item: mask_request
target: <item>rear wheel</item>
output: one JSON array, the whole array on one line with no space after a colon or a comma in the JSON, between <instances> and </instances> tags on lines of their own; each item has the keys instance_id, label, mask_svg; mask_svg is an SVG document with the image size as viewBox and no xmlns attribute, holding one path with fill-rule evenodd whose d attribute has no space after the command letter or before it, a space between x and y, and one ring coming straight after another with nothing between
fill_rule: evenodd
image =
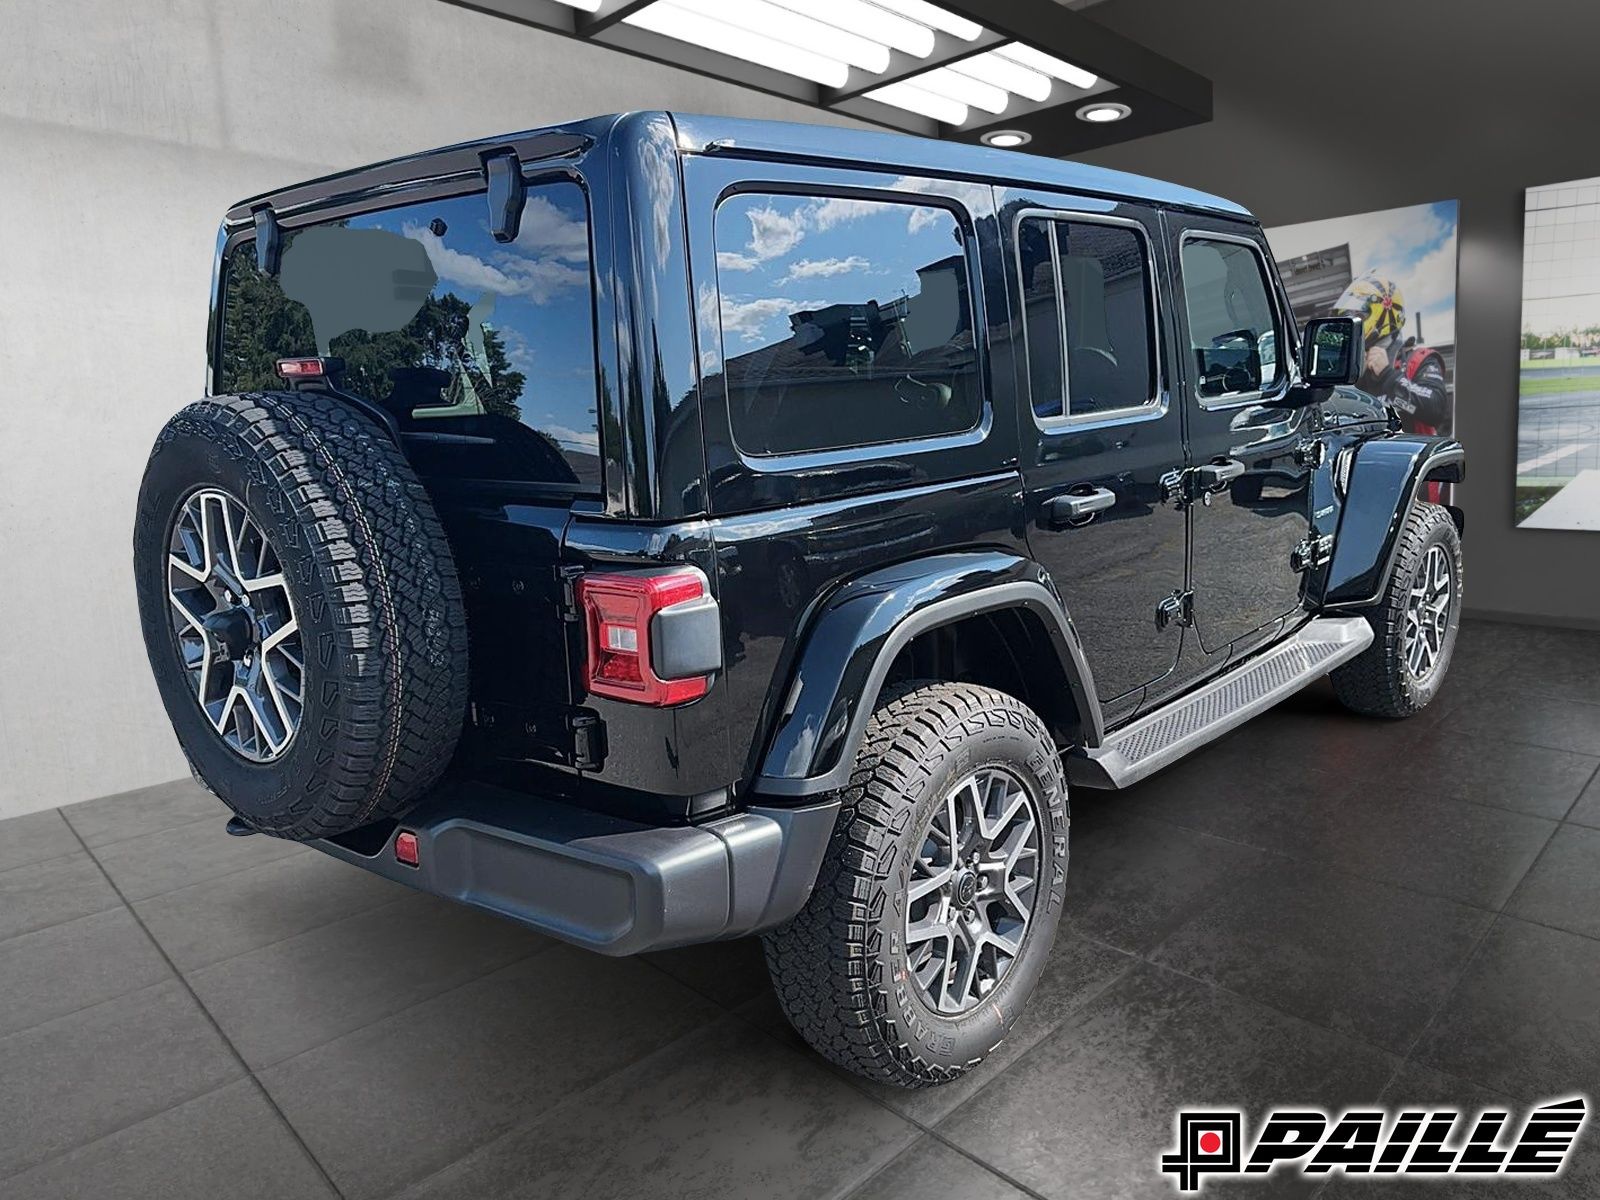
<instances>
[{"instance_id":1,"label":"rear wheel","mask_svg":"<svg viewBox=\"0 0 1600 1200\"><path fill-rule=\"evenodd\" d=\"M922 682L890 690L870 721L816 887L801 914L765 938L768 967L784 1011L798 1032L823 1055L858 1074L910 1088L943 1082L974 1067L1002 1041L1019 1016L1050 953L1063 901L1067 858L1066 791L1057 750L1038 716L1009 695L973 685Z\"/></svg>"},{"instance_id":2,"label":"rear wheel","mask_svg":"<svg viewBox=\"0 0 1600 1200\"><path fill-rule=\"evenodd\" d=\"M1373 643L1359 656L1333 672L1331 678L1337 696L1348 707L1363 714L1393 718L1409 717L1424 708L1435 696L1448 670L1459 626L1462 588L1462 557L1459 533L1447 509L1424 501L1415 505L1402 530L1396 564L1381 602L1364 613L1375 634Z\"/></svg>"},{"instance_id":3,"label":"rear wheel","mask_svg":"<svg viewBox=\"0 0 1600 1200\"><path fill-rule=\"evenodd\" d=\"M397 447L367 419L332 397L307 392L212 398L189 406L171 420L156 443L142 484L134 538L135 571L144 637L155 680L183 751L207 786L255 829L300 840L328 836L407 809L436 781L455 749L467 700L466 624L459 583L445 534L422 486Z\"/></svg>"}]
</instances>

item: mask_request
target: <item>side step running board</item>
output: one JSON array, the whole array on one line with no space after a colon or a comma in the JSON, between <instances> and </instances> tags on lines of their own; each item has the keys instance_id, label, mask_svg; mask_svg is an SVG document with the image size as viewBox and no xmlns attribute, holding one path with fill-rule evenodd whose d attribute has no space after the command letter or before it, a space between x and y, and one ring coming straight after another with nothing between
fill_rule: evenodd
<instances>
[{"instance_id":1,"label":"side step running board","mask_svg":"<svg viewBox=\"0 0 1600 1200\"><path fill-rule=\"evenodd\" d=\"M1237 667L1195 691L1179 697L1111 734L1101 747L1069 753L1065 761L1070 783L1095 788L1123 788L1166 766L1277 703L1361 653L1373 640L1372 630L1363 617L1313 619L1288 640Z\"/></svg>"}]
</instances>

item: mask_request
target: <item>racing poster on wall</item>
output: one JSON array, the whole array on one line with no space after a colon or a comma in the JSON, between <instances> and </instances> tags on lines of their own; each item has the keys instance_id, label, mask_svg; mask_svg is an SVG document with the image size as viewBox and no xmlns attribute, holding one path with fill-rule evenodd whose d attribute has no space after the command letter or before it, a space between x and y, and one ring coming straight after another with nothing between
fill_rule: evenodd
<instances>
[{"instance_id":1,"label":"racing poster on wall","mask_svg":"<svg viewBox=\"0 0 1600 1200\"><path fill-rule=\"evenodd\" d=\"M1406 430L1427 434L1453 435L1455 386L1458 202L1451 200L1279 227L1265 230L1298 323L1317 316L1350 315L1362 319L1365 339L1365 366L1357 386L1389 404Z\"/></svg>"},{"instance_id":2,"label":"racing poster on wall","mask_svg":"<svg viewBox=\"0 0 1600 1200\"><path fill-rule=\"evenodd\" d=\"M1523 528L1600 530L1600 177L1532 188L1526 191L1515 511L1515 523Z\"/></svg>"}]
</instances>

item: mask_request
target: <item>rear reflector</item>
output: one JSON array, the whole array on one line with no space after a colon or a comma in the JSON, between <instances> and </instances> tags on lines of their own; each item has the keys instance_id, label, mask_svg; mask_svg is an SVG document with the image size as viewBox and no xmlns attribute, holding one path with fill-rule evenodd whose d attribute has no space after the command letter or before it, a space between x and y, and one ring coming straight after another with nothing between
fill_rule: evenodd
<instances>
[{"instance_id":1,"label":"rear reflector","mask_svg":"<svg viewBox=\"0 0 1600 1200\"><path fill-rule=\"evenodd\" d=\"M402 864L412 867L419 867L419 846L417 835L410 831L401 831L396 836L394 846L395 859Z\"/></svg>"},{"instance_id":2,"label":"rear reflector","mask_svg":"<svg viewBox=\"0 0 1600 1200\"><path fill-rule=\"evenodd\" d=\"M660 612L688 606L712 605L705 576L697 569L690 567L657 574L628 572L584 574L578 582L577 595L584 616L587 645L584 682L591 694L653 706L673 706L703 697L711 687L709 670L680 677L664 678L656 672L659 664L676 661L670 646L652 646L656 631L670 628L670 623L653 622Z\"/></svg>"}]
</instances>

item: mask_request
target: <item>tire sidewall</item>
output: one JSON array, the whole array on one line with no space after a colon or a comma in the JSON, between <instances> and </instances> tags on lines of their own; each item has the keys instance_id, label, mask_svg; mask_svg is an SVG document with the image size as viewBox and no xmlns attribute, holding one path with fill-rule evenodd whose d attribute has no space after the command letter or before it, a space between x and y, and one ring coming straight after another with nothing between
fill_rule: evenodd
<instances>
[{"instance_id":1,"label":"tire sidewall","mask_svg":"<svg viewBox=\"0 0 1600 1200\"><path fill-rule=\"evenodd\" d=\"M1440 519L1434 520L1418 547L1416 561L1403 580L1397 580L1397 588L1392 602L1399 607L1401 636L1396 639L1394 663L1401 693L1410 712L1419 711L1433 700L1447 675L1458 633L1463 599L1463 565L1460 541L1453 522L1444 511L1440 509ZM1404 631L1408 598L1419 572L1425 568L1430 548L1440 546L1444 549L1450 566L1452 589L1451 609L1444 640L1432 670L1426 679L1418 680L1413 677L1406 660Z\"/></svg>"},{"instance_id":2,"label":"tire sidewall","mask_svg":"<svg viewBox=\"0 0 1600 1200\"><path fill-rule=\"evenodd\" d=\"M984 1056L1005 1037L1018 1019L1047 962L1064 903L1068 855L1068 810L1064 776L1050 737L1036 716L1019 707L991 705L963 719L952 749L922 774L923 794L916 798L908 823L893 842L893 857L884 884L886 896L874 934L869 968L883 981L883 1031L890 1046L900 1045L936 1072L960 1072ZM1035 907L1019 954L995 990L973 1009L956 1017L937 1013L923 999L910 973L903 933L913 868L928 824L950 790L963 777L989 766L1003 767L1019 777L1032 794L1040 826L1040 864Z\"/></svg>"},{"instance_id":3,"label":"tire sidewall","mask_svg":"<svg viewBox=\"0 0 1600 1200\"><path fill-rule=\"evenodd\" d=\"M134 539L137 592L144 638L157 686L183 751L201 776L247 821L279 825L310 803L327 783L323 769L335 756L341 703L340 638L325 588L324 564L296 513L285 485L219 410L198 404L174 418L152 456L142 485ZM172 528L186 499L207 486L223 489L240 501L274 547L284 571L305 658L301 722L287 750L269 763L254 763L228 747L203 712L179 658L167 597L166 563Z\"/></svg>"}]
</instances>

